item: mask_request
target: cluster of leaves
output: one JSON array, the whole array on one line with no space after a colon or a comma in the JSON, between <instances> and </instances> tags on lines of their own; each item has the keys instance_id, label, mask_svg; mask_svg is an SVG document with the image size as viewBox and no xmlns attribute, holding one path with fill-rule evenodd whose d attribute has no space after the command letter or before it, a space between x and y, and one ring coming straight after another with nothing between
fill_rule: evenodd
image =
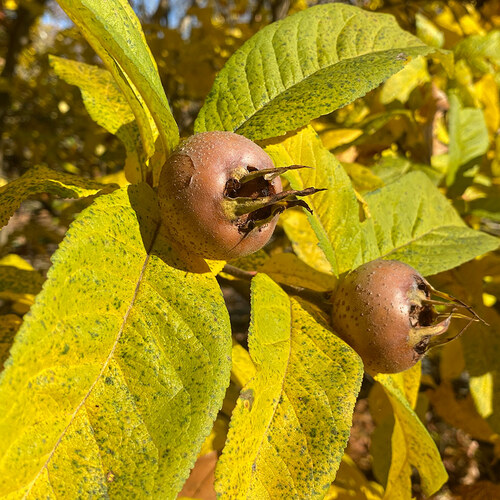
<instances>
[{"instance_id":1,"label":"cluster of leaves","mask_svg":"<svg viewBox=\"0 0 500 500\"><path fill-rule=\"evenodd\" d=\"M495 229L498 218L498 72L499 34L492 14L489 26L477 21L478 11L454 3L433 16L419 5L416 36L402 30L392 17L341 4L314 6L262 29L237 50L220 71L194 123L194 131L233 130L261 143L278 167L301 163L315 168L285 174L293 190L312 185L328 189L311 196L312 215L294 209L281 218L282 235L271 248L231 264L242 274L258 272L251 282L251 318L247 349L231 340L230 320L216 277L234 278L220 262L210 262L211 272L195 274L158 231L160 222L155 189L163 162L179 140L178 127L165 96L160 76L138 19L125 0L58 1L104 63L106 69L53 55L49 63L60 78L80 89L85 107L94 121L122 141L127 154L120 188L38 166L0 189L2 226L26 198L43 192L64 198L92 197L93 202L76 217L54 257L46 280L16 255L0 260L0 296L13 309L0 317L0 353L6 361L0 380L0 493L5 496L42 497L119 496L173 498L180 491L197 457L218 457L216 489L223 497L276 498L340 498L344 494L367 498L412 498L412 467L418 469L422 493L430 496L444 484L447 476L438 449L415 410L421 396L421 366L399 375L378 375L368 397L379 432L372 453L378 465L373 472L379 484L367 480L344 453L364 369L356 353L336 337L328 316L318 305L290 293L290 286L328 292L341 274L377 257L403 260L427 275L435 275L435 283L470 302L491 326L476 326L443 351L437 379L425 375L426 399L443 419L497 448L499 428L495 327L500 326L496 305L499 275L498 238L477 229ZM470 375L468 398L457 399L453 386L465 371ZM20 316L33 303L22 324Z\"/></svg>"}]
</instances>

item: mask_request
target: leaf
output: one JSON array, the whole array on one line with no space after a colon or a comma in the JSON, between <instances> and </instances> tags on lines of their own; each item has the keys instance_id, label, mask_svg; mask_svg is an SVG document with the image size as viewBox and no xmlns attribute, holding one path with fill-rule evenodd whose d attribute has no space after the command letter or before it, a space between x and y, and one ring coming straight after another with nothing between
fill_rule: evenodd
<instances>
[{"instance_id":1,"label":"leaf","mask_svg":"<svg viewBox=\"0 0 500 500\"><path fill-rule=\"evenodd\" d=\"M285 175L293 189L303 189L310 186L328 189L307 198L307 203L313 211L313 215L308 215L308 219L319 241L319 245L331 265L333 273L337 275L356 267L379 256L371 218L360 222L360 207L349 177L334 156L322 145L321 141L311 127L307 127L279 142L267 145L265 149L278 167L294 164L305 165L312 168L290 171Z\"/></svg>"},{"instance_id":2,"label":"leaf","mask_svg":"<svg viewBox=\"0 0 500 500\"><path fill-rule=\"evenodd\" d=\"M90 196L107 192L112 190L116 187L112 185L104 185L101 183L70 174L59 172L43 166L35 166L17 179L0 188L0 227L5 225L24 200L31 196L41 193L49 193L58 197L67 198L77 198Z\"/></svg>"},{"instance_id":3,"label":"leaf","mask_svg":"<svg viewBox=\"0 0 500 500\"><path fill-rule=\"evenodd\" d=\"M248 271L261 272L266 274L277 283L298 287L306 288L317 291L330 291L334 289L337 281L335 277L330 273L321 272L305 263L294 254L289 252L276 252L268 256L264 253L263 258L255 259L250 259L244 258L233 262L238 267Z\"/></svg>"},{"instance_id":4,"label":"leaf","mask_svg":"<svg viewBox=\"0 0 500 500\"><path fill-rule=\"evenodd\" d=\"M144 144L144 148L149 158L155 151L154 141L158 133L161 140L160 152L163 159L177 145L179 138L178 128L170 110L155 63L138 20L127 0L108 0L104 3L100 0L58 0L60 5L82 33L106 65L124 94L135 116Z\"/></svg>"},{"instance_id":5,"label":"leaf","mask_svg":"<svg viewBox=\"0 0 500 500\"><path fill-rule=\"evenodd\" d=\"M233 54L219 74L195 123L195 131L220 130L235 131L254 140L277 136L308 124L312 119L335 110L366 94L390 76L403 68L410 58L428 53L435 49L425 45L417 38L401 29L392 16L369 12L349 5L335 3L312 7L262 29Z\"/></svg>"},{"instance_id":6,"label":"leaf","mask_svg":"<svg viewBox=\"0 0 500 500\"><path fill-rule=\"evenodd\" d=\"M484 35L474 35L463 38L454 48L457 59L464 59L473 67L478 71L485 73L489 73L496 74L500 65L500 30L496 29Z\"/></svg>"},{"instance_id":7,"label":"leaf","mask_svg":"<svg viewBox=\"0 0 500 500\"><path fill-rule=\"evenodd\" d=\"M289 297L265 275L259 274L252 280L252 311L249 340L250 353L257 369L256 374L243 389L234 412L228 438L216 472L216 489L223 498L323 498L335 475L348 439L355 399L359 390L363 371L360 359L353 350L322 325L322 320L308 311L308 307Z\"/></svg>"},{"instance_id":8,"label":"leaf","mask_svg":"<svg viewBox=\"0 0 500 500\"><path fill-rule=\"evenodd\" d=\"M32 270L20 269L14 266L10 266L0 265L0 300L10 300L14 301L23 298L27 295L36 295L41 290L44 280L42 275L36 271Z\"/></svg>"},{"instance_id":9,"label":"leaf","mask_svg":"<svg viewBox=\"0 0 500 500\"><path fill-rule=\"evenodd\" d=\"M395 424L392 439L392 449L393 456L384 498L388 500L395 498L402 500L406 498L411 499L411 464L418 469L420 476L421 484L424 495L429 496L436 492L444 483L448 477L435 444L422 423L412 408L415 404L418 391L420 372L420 366L416 365L415 369L395 375L378 374L375 378L383 387L392 405L395 416ZM413 400L409 402L408 397Z\"/></svg>"},{"instance_id":10,"label":"leaf","mask_svg":"<svg viewBox=\"0 0 500 500\"><path fill-rule=\"evenodd\" d=\"M123 143L129 157L136 156L135 161L129 158L126 165L127 177L132 184L147 179L147 173L140 167L146 165L147 159L142 148L138 126L131 108L110 72L100 68L80 62L65 59L50 55L50 63L57 75L69 84L78 86L81 90L83 101L88 112L93 120L112 134L116 135Z\"/></svg>"},{"instance_id":11,"label":"leaf","mask_svg":"<svg viewBox=\"0 0 500 500\"><path fill-rule=\"evenodd\" d=\"M450 110L448 115L449 131L449 147L448 168L446 178L447 185L451 186L463 176L463 170L468 169L474 164L479 162L480 157L488 151L489 141L487 126L482 109L464 107L455 93L451 93L449 97Z\"/></svg>"},{"instance_id":12,"label":"leaf","mask_svg":"<svg viewBox=\"0 0 500 500\"><path fill-rule=\"evenodd\" d=\"M419 163L415 163L403 157L395 156L383 156L371 169L372 173L378 176L385 184L389 184L404 176L410 172L416 171L420 171L426 174L435 185L439 185L444 175L444 172L433 166Z\"/></svg>"},{"instance_id":13,"label":"leaf","mask_svg":"<svg viewBox=\"0 0 500 500\"><path fill-rule=\"evenodd\" d=\"M22 319L18 316L14 314L5 314L0 316L0 372L2 371L4 363L9 355L9 351L12 345L13 341L15 335L22 323Z\"/></svg>"},{"instance_id":14,"label":"leaf","mask_svg":"<svg viewBox=\"0 0 500 500\"><path fill-rule=\"evenodd\" d=\"M452 268L477 256L498 248L499 239L467 227L450 203L433 184L426 175L420 172L413 172L379 190L367 194L365 198L374 221L378 244L382 257L403 261L416 268L424 275L430 275Z\"/></svg>"},{"instance_id":15,"label":"leaf","mask_svg":"<svg viewBox=\"0 0 500 500\"><path fill-rule=\"evenodd\" d=\"M158 230L159 218L156 198L152 189L143 182L99 198L76 219L56 253L44 287L18 333L6 367L0 378L0 473L0 495L22 496L26 498L55 497L90 497L173 498L181 488L222 403L229 379L231 342L229 320L221 292L213 275L189 272Z\"/></svg>"},{"instance_id":16,"label":"leaf","mask_svg":"<svg viewBox=\"0 0 500 500\"><path fill-rule=\"evenodd\" d=\"M310 225L307 221L307 216L304 211L294 210L287 210L280 216L280 221L296 255L304 262L311 267L324 274L331 274L331 266L326 258L324 253L319 246L318 238Z\"/></svg>"},{"instance_id":17,"label":"leaf","mask_svg":"<svg viewBox=\"0 0 500 500\"><path fill-rule=\"evenodd\" d=\"M231 380L241 388L251 380L255 374L255 366L247 350L243 348L240 344L233 340L232 355L232 359Z\"/></svg>"},{"instance_id":18,"label":"leaf","mask_svg":"<svg viewBox=\"0 0 500 500\"><path fill-rule=\"evenodd\" d=\"M441 48L444 44L444 35L442 31L429 19L417 11L415 15L415 20L417 36L427 44L433 46Z\"/></svg>"},{"instance_id":19,"label":"leaf","mask_svg":"<svg viewBox=\"0 0 500 500\"><path fill-rule=\"evenodd\" d=\"M325 497L325 500L381 500L383 495L383 487L372 481L368 481L364 475L349 456L345 454L342 459L336 478Z\"/></svg>"},{"instance_id":20,"label":"leaf","mask_svg":"<svg viewBox=\"0 0 500 500\"><path fill-rule=\"evenodd\" d=\"M386 105L396 100L402 103L406 103L412 91L419 86L431 79L427 69L427 60L420 55L409 62L404 69L389 78L384 84L381 90L380 97L381 103Z\"/></svg>"},{"instance_id":21,"label":"leaf","mask_svg":"<svg viewBox=\"0 0 500 500\"><path fill-rule=\"evenodd\" d=\"M453 386L451 381L447 380L434 389L428 389L426 393L437 414L450 425L463 430L473 438L492 443L498 442L499 437L477 411L474 405L474 400L469 392L466 396L458 399L455 396Z\"/></svg>"}]
</instances>

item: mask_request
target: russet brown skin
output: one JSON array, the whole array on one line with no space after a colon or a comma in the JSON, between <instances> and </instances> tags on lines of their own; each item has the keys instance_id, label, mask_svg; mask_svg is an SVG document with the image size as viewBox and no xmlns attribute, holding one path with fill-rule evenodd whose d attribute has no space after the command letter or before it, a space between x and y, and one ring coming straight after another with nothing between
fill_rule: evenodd
<instances>
[{"instance_id":1,"label":"russet brown skin","mask_svg":"<svg viewBox=\"0 0 500 500\"><path fill-rule=\"evenodd\" d=\"M260 147L245 137L229 132L216 131L197 134L191 137L178 149L172 153L161 172L158 191L163 231L186 251L208 259L229 260L255 252L267 243L275 229L279 214L266 224L247 232L243 232L238 228L237 221L229 219L223 208L224 193L226 184L236 169L243 167L251 167L258 170L274 167L271 159ZM283 189L278 175L271 183L271 190L278 194Z\"/></svg>"},{"instance_id":2,"label":"russet brown skin","mask_svg":"<svg viewBox=\"0 0 500 500\"><path fill-rule=\"evenodd\" d=\"M426 289L426 282L417 271L410 266L398 261L387 261L378 259L361 266L347 275L340 283L332 298L333 307L332 314L333 327L340 337L360 355L368 372L373 373L395 373L403 371L411 367L420 360L424 353L415 343L419 336L411 334L418 331L419 321L433 320L430 316L426 318L425 309L421 307L421 301L429 297L429 293ZM421 318L416 315L420 310Z\"/></svg>"}]
</instances>

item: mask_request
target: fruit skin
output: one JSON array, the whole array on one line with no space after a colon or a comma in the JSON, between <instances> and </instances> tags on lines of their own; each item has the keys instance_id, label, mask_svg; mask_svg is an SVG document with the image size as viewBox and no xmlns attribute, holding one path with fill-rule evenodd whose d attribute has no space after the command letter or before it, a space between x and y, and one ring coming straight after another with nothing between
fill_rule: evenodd
<instances>
[{"instance_id":1,"label":"fruit skin","mask_svg":"<svg viewBox=\"0 0 500 500\"><path fill-rule=\"evenodd\" d=\"M410 266L398 261L388 261L378 259L363 265L346 275L341 281L331 299L333 305L332 316L333 327L337 334L357 352L364 362L366 371L373 373L396 373L410 368L422 358L425 353L429 336L419 334L419 330L424 334L435 318L434 309L421 301L430 298L430 286L420 274Z\"/></svg>"},{"instance_id":2,"label":"fruit skin","mask_svg":"<svg viewBox=\"0 0 500 500\"><path fill-rule=\"evenodd\" d=\"M184 250L208 259L229 260L255 252L266 244L274 231L279 215L274 216L269 222L248 232L241 231L238 220L230 220L222 204L227 181L242 167L251 167L258 170L274 168L272 160L261 148L247 138L231 132L216 131L200 133L190 137L183 145L171 154L161 172L158 191L163 231L180 244ZM270 182L266 182L270 195L282 192L281 182L278 176Z\"/></svg>"}]
</instances>

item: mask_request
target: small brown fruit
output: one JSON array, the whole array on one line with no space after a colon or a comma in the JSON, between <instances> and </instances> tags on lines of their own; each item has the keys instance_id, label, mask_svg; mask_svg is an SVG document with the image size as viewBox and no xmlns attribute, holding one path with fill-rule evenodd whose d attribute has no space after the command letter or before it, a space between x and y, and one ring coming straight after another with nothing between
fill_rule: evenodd
<instances>
[{"instance_id":1,"label":"small brown fruit","mask_svg":"<svg viewBox=\"0 0 500 500\"><path fill-rule=\"evenodd\" d=\"M195 135L190 138L170 156L161 173L158 192L163 226L166 231L188 251L206 258L225 260L249 254L257 250L267 243L273 232L279 216L275 215L269 222L249 232L239 229L248 216L239 220L230 218L223 204L226 193L226 186L243 173L274 167L270 157L256 144L242 136L228 132L208 132ZM250 186L244 186L250 191L249 195L276 194L282 190L280 178L276 177L271 183L260 178Z\"/></svg>"},{"instance_id":2,"label":"small brown fruit","mask_svg":"<svg viewBox=\"0 0 500 500\"><path fill-rule=\"evenodd\" d=\"M314 188L298 191L283 192L279 175L287 170L306 167L294 166L276 169L268 155L257 145L245 137L229 132L216 131L197 134L191 137L171 154L161 172L158 191L163 232L180 245L184 251L209 259L228 260L247 255L263 247L271 237L281 212L291 206L308 206L301 200L297 200L295 196L303 196L317 192Z\"/></svg>"},{"instance_id":3,"label":"small brown fruit","mask_svg":"<svg viewBox=\"0 0 500 500\"><path fill-rule=\"evenodd\" d=\"M446 332L452 317L465 317L454 313L457 307L465 307L475 316L468 306L450 296L435 290L413 267L398 261L391 261L378 259L363 265L346 275L340 282L331 299L333 305L332 316L333 327L340 337L352 347L360 355L368 372L395 373L403 371L411 367L421 359L429 348L449 340L435 337ZM431 300L433 295L450 300L452 304ZM440 314L435 308L436 304L442 305L443 310ZM471 321L477 318L467 318Z\"/></svg>"}]
</instances>

